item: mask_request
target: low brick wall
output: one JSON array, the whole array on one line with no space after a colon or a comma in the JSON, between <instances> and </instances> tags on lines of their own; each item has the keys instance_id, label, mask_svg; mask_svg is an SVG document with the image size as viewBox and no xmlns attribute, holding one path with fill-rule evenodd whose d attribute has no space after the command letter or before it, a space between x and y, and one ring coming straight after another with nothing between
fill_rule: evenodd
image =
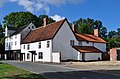
<instances>
[{"instance_id":1,"label":"low brick wall","mask_svg":"<svg viewBox=\"0 0 120 79\"><path fill-rule=\"evenodd\" d=\"M110 48L110 61L117 61L117 49L116 48L112 48L111 50Z\"/></svg>"}]
</instances>

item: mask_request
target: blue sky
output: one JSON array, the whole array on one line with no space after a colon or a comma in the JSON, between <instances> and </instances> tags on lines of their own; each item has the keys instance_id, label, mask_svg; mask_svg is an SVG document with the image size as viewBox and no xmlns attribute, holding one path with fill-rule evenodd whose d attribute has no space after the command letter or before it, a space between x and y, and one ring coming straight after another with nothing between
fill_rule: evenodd
<instances>
[{"instance_id":1,"label":"blue sky","mask_svg":"<svg viewBox=\"0 0 120 79\"><path fill-rule=\"evenodd\" d=\"M12 12L21 11L29 11L38 16L38 15L42 14L46 14L50 16L56 20L63 19L65 17L71 22L72 22L80 18L92 18L96 20L100 20L102 21L104 26L109 30L107 31L115 30L120 27L120 4L120 0L0 0L0 22L4 21L3 20L3 17L8 14Z\"/></svg>"}]
</instances>

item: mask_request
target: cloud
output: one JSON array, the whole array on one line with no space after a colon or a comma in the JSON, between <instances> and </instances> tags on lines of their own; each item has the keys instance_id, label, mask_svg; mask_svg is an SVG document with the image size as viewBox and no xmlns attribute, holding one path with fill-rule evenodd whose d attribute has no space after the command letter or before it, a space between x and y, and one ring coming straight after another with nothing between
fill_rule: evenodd
<instances>
[{"instance_id":1,"label":"cloud","mask_svg":"<svg viewBox=\"0 0 120 79\"><path fill-rule=\"evenodd\" d=\"M50 16L53 20L58 21L66 18L56 14L54 16Z\"/></svg>"},{"instance_id":2,"label":"cloud","mask_svg":"<svg viewBox=\"0 0 120 79\"><path fill-rule=\"evenodd\" d=\"M0 6L3 6L4 3L9 2L17 3L19 6L23 6L23 8L27 11L33 12L36 11L34 12L42 11L46 13L47 15L49 13L50 9L49 5L56 6L60 6L64 4L73 3L73 4L78 3L82 3L86 0L0 0Z\"/></svg>"}]
</instances>

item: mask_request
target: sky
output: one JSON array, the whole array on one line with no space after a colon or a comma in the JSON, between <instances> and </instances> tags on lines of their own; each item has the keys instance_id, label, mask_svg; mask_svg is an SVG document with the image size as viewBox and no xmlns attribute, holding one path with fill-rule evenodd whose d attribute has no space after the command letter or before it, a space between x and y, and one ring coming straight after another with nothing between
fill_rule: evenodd
<instances>
[{"instance_id":1,"label":"sky","mask_svg":"<svg viewBox=\"0 0 120 79\"><path fill-rule=\"evenodd\" d=\"M2 23L4 16L12 12L27 11L28 11L38 16L42 14L46 14L53 18L53 19L57 21L62 19L66 18L71 22L72 22L79 19L80 18L91 18L97 20L101 20L103 22L103 26L104 26L109 30L107 31L115 30L116 32L117 28L120 28L120 0L0 0L0 22Z\"/></svg>"}]
</instances>

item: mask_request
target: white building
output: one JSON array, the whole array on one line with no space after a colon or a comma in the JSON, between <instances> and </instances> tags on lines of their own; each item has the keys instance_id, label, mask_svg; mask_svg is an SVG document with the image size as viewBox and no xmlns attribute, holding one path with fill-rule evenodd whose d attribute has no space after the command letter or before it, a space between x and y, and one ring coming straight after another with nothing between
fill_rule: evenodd
<instances>
[{"instance_id":1,"label":"white building","mask_svg":"<svg viewBox=\"0 0 120 79\"><path fill-rule=\"evenodd\" d=\"M5 38L6 36L5 43L5 49L6 55L5 53L5 58L9 59L13 59L17 60L21 58L20 57L21 53L20 55L21 49L21 42L32 29L35 29L35 27L33 23L31 23L27 26L25 26L15 29L14 27L14 29L6 27L5 30Z\"/></svg>"},{"instance_id":2,"label":"white building","mask_svg":"<svg viewBox=\"0 0 120 79\"><path fill-rule=\"evenodd\" d=\"M78 34L74 33L74 31L70 26L67 20L68 19L66 19L56 22L46 25L46 19L44 19L44 26L42 26L38 28L31 31L22 42L21 48L21 52L23 56L22 56L24 61L32 61L51 62L60 62L62 60L78 60L82 61L95 60L100 60L101 58L102 53L106 52L106 42L101 38L97 36L98 34L98 30L95 30L95 35L85 34Z\"/></svg>"}]
</instances>

